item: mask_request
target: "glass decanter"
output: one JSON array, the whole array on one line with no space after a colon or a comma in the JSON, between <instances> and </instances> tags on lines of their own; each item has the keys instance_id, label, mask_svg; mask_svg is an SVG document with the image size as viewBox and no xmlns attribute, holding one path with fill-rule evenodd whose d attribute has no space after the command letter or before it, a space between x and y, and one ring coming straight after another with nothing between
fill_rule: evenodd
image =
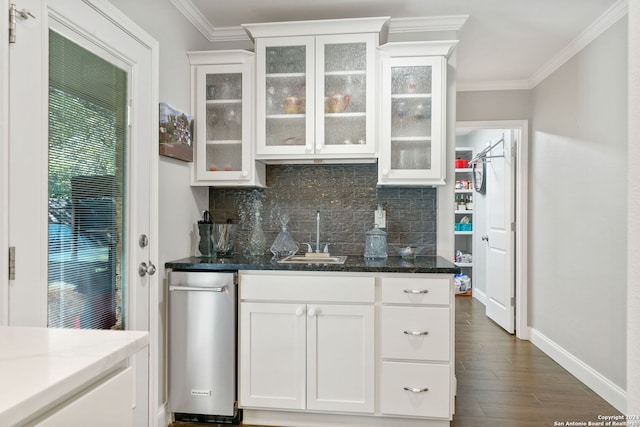
<instances>
[{"instance_id":1,"label":"glass decanter","mask_svg":"<svg viewBox=\"0 0 640 427\"><path fill-rule=\"evenodd\" d=\"M280 219L282 229L274 241L270 249L270 250L274 255L275 257L280 258L296 254L299 248L288 231L287 226L289 220L289 216L287 214L283 214Z\"/></svg>"},{"instance_id":2,"label":"glass decanter","mask_svg":"<svg viewBox=\"0 0 640 427\"><path fill-rule=\"evenodd\" d=\"M252 229L249 238L248 246L249 254L253 256L257 256L264 255L266 247L266 238L262 228L261 222L261 218L260 209L263 203L257 199L254 203L254 221Z\"/></svg>"}]
</instances>

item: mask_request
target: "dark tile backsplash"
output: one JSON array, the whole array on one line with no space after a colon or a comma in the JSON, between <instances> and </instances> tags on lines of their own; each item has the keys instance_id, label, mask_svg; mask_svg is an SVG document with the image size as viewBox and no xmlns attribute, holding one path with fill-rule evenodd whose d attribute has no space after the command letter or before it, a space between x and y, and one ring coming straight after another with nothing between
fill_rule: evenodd
<instances>
[{"instance_id":1,"label":"dark tile backsplash","mask_svg":"<svg viewBox=\"0 0 640 427\"><path fill-rule=\"evenodd\" d=\"M389 255L396 255L391 246L417 244L426 246L421 255L436 255L436 228L437 210L436 189L416 187L407 188L393 187L376 188L378 167L374 164L347 164L343 165L268 165L266 169L267 189L210 188L210 211L214 222L221 223L229 219L238 224L236 252L245 252L254 217L256 199L261 201L262 226L267 240L266 254L281 228L280 219L282 214L290 215L288 229L303 253L307 247L300 242L310 242L315 250L316 232L316 211L320 211L320 238L322 246L328 241L331 253L349 255L364 255L365 232L373 228L375 208L381 203L386 209Z\"/></svg>"}]
</instances>

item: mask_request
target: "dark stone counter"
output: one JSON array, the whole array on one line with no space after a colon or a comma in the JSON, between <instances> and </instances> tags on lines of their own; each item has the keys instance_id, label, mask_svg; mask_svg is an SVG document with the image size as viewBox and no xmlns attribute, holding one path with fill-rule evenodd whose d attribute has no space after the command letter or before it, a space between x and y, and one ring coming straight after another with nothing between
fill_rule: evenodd
<instances>
[{"instance_id":1,"label":"dark stone counter","mask_svg":"<svg viewBox=\"0 0 640 427\"><path fill-rule=\"evenodd\" d=\"M344 264L280 264L270 256L254 257L238 254L230 258L198 257L190 257L165 263L165 267L175 270L188 271L223 271L256 270L302 271L353 272L381 272L416 273L459 274L461 269L443 257L429 256L419 256L414 260L405 260L400 257L390 257L385 260L365 260L362 256L350 255Z\"/></svg>"}]
</instances>

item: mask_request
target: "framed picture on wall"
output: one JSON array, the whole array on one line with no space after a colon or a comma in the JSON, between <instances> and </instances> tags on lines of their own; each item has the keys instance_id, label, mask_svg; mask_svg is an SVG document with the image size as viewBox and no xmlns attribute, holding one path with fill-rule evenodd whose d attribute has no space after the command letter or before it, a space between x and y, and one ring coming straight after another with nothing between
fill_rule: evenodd
<instances>
[{"instance_id":1,"label":"framed picture on wall","mask_svg":"<svg viewBox=\"0 0 640 427\"><path fill-rule=\"evenodd\" d=\"M193 162L193 145L194 123L193 116L189 116L183 112L176 109L165 103L159 103L159 154L165 156L188 162Z\"/></svg>"}]
</instances>

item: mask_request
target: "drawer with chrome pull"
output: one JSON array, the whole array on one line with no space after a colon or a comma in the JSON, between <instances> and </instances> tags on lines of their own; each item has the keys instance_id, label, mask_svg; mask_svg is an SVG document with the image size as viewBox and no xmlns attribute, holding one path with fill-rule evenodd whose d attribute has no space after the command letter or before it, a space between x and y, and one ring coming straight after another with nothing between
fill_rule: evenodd
<instances>
[{"instance_id":1,"label":"drawer with chrome pull","mask_svg":"<svg viewBox=\"0 0 640 427\"><path fill-rule=\"evenodd\" d=\"M452 283L449 277L442 278L412 275L412 277L404 277L384 276L381 278L382 290L382 304L388 304L434 305L449 305L452 293Z\"/></svg>"},{"instance_id":2,"label":"drawer with chrome pull","mask_svg":"<svg viewBox=\"0 0 640 427\"><path fill-rule=\"evenodd\" d=\"M451 379L450 374L450 366L446 364L429 364L390 362L383 362L381 380L381 413L387 414L414 416L450 418Z\"/></svg>"},{"instance_id":3,"label":"drawer with chrome pull","mask_svg":"<svg viewBox=\"0 0 640 427\"><path fill-rule=\"evenodd\" d=\"M450 315L449 308L443 307L417 307L395 306L383 306L381 323L382 357L388 359L397 359L443 361L448 361L450 357L450 334L449 319Z\"/></svg>"}]
</instances>

